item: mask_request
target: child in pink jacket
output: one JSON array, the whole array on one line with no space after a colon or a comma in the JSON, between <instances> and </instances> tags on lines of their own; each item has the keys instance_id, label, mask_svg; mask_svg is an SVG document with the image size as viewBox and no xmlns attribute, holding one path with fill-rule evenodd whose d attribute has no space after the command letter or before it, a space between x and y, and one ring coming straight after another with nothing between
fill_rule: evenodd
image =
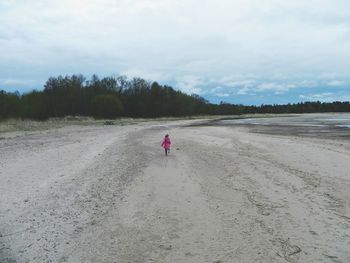
<instances>
[{"instance_id":1,"label":"child in pink jacket","mask_svg":"<svg viewBox=\"0 0 350 263\"><path fill-rule=\"evenodd\" d=\"M170 138L168 134L166 134L163 141L161 145L164 149L165 151L165 155L169 155L167 154L170 153L170 147L171 143Z\"/></svg>"}]
</instances>

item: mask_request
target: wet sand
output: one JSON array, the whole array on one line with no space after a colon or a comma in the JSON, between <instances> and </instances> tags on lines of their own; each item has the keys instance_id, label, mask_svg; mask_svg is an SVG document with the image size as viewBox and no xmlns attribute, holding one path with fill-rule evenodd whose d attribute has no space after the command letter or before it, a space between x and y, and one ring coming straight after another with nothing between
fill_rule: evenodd
<instances>
[{"instance_id":1,"label":"wet sand","mask_svg":"<svg viewBox=\"0 0 350 263\"><path fill-rule=\"evenodd\" d=\"M350 174L350 142L342 137L299 136L294 129L288 134L282 129L279 134L266 131L266 126L248 125L193 125L193 121L155 122L131 125L100 127L95 126L83 127L76 126L4 137L0 142L0 262L286 262L350 262ZM160 144L165 133L169 133L173 143L170 156L164 157ZM274 132L276 127L268 127Z\"/></svg>"},{"instance_id":2,"label":"wet sand","mask_svg":"<svg viewBox=\"0 0 350 263\"><path fill-rule=\"evenodd\" d=\"M217 120L210 122L211 125L218 126L225 125L247 127L250 132L275 135L294 136L314 138L349 140L350 138L350 114L346 113L326 113L322 114L292 114L279 116L274 114L273 117L253 118L245 118Z\"/></svg>"}]
</instances>

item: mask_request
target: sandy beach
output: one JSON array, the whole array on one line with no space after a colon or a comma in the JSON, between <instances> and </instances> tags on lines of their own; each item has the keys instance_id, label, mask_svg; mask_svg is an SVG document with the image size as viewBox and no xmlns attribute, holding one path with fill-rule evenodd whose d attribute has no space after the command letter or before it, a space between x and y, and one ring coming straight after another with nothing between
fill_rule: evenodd
<instances>
[{"instance_id":1,"label":"sandy beach","mask_svg":"<svg viewBox=\"0 0 350 263\"><path fill-rule=\"evenodd\" d=\"M0 262L104 262L108 263L147 262L196 262L200 263L253 262L350 262L350 141L344 137L338 138L318 136L309 137L283 131L284 135L265 131L266 127L239 125L206 125L204 121L185 121L158 122L154 121L131 125L89 126L71 126L43 131L8 133L0 136ZM165 157L160 144L165 133L169 133L172 141L171 155Z\"/></svg>"}]
</instances>

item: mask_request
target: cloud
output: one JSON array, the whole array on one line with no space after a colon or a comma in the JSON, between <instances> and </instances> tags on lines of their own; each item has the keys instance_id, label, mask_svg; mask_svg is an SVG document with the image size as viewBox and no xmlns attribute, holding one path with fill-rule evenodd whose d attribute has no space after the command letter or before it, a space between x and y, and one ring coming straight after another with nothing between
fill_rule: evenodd
<instances>
[{"instance_id":1,"label":"cloud","mask_svg":"<svg viewBox=\"0 0 350 263\"><path fill-rule=\"evenodd\" d=\"M205 1L200 4L195 0L60 0L47 1L43 0L29 1L0 1L0 79L45 79L51 75L80 73L105 75L122 74L141 76L148 79L171 83L183 91L212 95L209 90L219 85L226 89L219 94L238 94L241 98L258 93L262 96L288 94L301 87L309 88L325 86L339 88L350 83L350 50L349 39L350 17L350 2L346 0L297 0L291 1L269 0L221 0L219 4L214 1ZM10 84L1 84L6 88Z\"/></svg>"},{"instance_id":2,"label":"cloud","mask_svg":"<svg viewBox=\"0 0 350 263\"><path fill-rule=\"evenodd\" d=\"M231 96L231 95L228 88L227 87L217 86L216 87L211 89L210 91L210 95L211 93L212 95L220 98L224 97L228 97Z\"/></svg>"},{"instance_id":3,"label":"cloud","mask_svg":"<svg viewBox=\"0 0 350 263\"><path fill-rule=\"evenodd\" d=\"M4 85L30 85L36 82L34 80L22 79L0 79L0 83Z\"/></svg>"},{"instance_id":4,"label":"cloud","mask_svg":"<svg viewBox=\"0 0 350 263\"><path fill-rule=\"evenodd\" d=\"M332 80L327 83L329 86L335 87L342 86L346 83L343 81L336 80Z\"/></svg>"},{"instance_id":5,"label":"cloud","mask_svg":"<svg viewBox=\"0 0 350 263\"><path fill-rule=\"evenodd\" d=\"M247 87L242 87L244 88L240 88L237 92L237 95L247 95L251 90Z\"/></svg>"},{"instance_id":6,"label":"cloud","mask_svg":"<svg viewBox=\"0 0 350 263\"><path fill-rule=\"evenodd\" d=\"M218 97L228 97L231 95L227 93L216 93L215 95Z\"/></svg>"},{"instance_id":7,"label":"cloud","mask_svg":"<svg viewBox=\"0 0 350 263\"><path fill-rule=\"evenodd\" d=\"M238 95L255 95L258 93L273 93L276 95L284 94L294 89L303 88L309 88L317 86L321 84L321 82L312 81L306 80L288 80L284 79L273 82L268 79L259 78L253 79L245 79L239 80L234 77L224 77L226 78L216 80L212 80L213 83L218 83L223 86L219 86L211 90L212 94L213 93L224 90L229 93L234 93ZM337 82L329 82L334 85L339 83Z\"/></svg>"},{"instance_id":8,"label":"cloud","mask_svg":"<svg viewBox=\"0 0 350 263\"><path fill-rule=\"evenodd\" d=\"M263 83L259 85L258 85L255 90L259 92L271 91L276 92L284 92L289 90L288 86L278 83Z\"/></svg>"},{"instance_id":9,"label":"cloud","mask_svg":"<svg viewBox=\"0 0 350 263\"><path fill-rule=\"evenodd\" d=\"M325 93L316 94L300 95L299 97L304 100L315 101L328 101L331 96L333 96L333 93L329 92L325 92Z\"/></svg>"},{"instance_id":10,"label":"cloud","mask_svg":"<svg viewBox=\"0 0 350 263\"><path fill-rule=\"evenodd\" d=\"M303 95L303 94L298 97L304 101L319 101L324 102L343 101L350 101L350 95L340 95L340 96L332 92L322 92L324 93L311 94Z\"/></svg>"},{"instance_id":11,"label":"cloud","mask_svg":"<svg viewBox=\"0 0 350 263\"><path fill-rule=\"evenodd\" d=\"M140 77L150 81L154 81L161 82L169 80L169 74L163 74L159 72L155 71L148 71L144 69L140 69L134 68L133 69L129 69L124 71L120 71L119 74L120 75L124 75L130 77Z\"/></svg>"},{"instance_id":12,"label":"cloud","mask_svg":"<svg viewBox=\"0 0 350 263\"><path fill-rule=\"evenodd\" d=\"M184 76L177 78L177 82L176 83L177 88L186 93L191 94L197 94L199 95L203 93L203 91L200 87L199 89L199 85L206 83L205 81L196 76L187 75L189 76Z\"/></svg>"},{"instance_id":13,"label":"cloud","mask_svg":"<svg viewBox=\"0 0 350 263\"><path fill-rule=\"evenodd\" d=\"M218 82L226 86L235 87L251 87L255 85L256 84L256 80L252 79L246 79L246 76L234 76L230 77L225 77L221 79L218 80Z\"/></svg>"}]
</instances>

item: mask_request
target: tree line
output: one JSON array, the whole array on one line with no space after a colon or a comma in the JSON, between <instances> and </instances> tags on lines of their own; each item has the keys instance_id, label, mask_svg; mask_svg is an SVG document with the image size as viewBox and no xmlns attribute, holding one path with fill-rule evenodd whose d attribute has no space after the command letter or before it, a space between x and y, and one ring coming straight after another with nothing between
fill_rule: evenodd
<instances>
[{"instance_id":1,"label":"tree line","mask_svg":"<svg viewBox=\"0 0 350 263\"><path fill-rule=\"evenodd\" d=\"M18 118L44 120L51 117L80 116L91 116L97 118L140 117L148 118L172 116L177 117L199 115L223 115L257 113L305 113L328 112L350 112L350 102L334 102L330 103L308 102L280 105L276 104L272 105L249 106L226 103L214 104L195 94L189 95L176 90L169 86L147 81L141 78L135 78L129 79L123 76L98 78L97 74L88 79L81 75L66 76L50 77L46 82L42 91L35 90L24 94L0 91L0 119L13 118Z\"/></svg>"}]
</instances>

